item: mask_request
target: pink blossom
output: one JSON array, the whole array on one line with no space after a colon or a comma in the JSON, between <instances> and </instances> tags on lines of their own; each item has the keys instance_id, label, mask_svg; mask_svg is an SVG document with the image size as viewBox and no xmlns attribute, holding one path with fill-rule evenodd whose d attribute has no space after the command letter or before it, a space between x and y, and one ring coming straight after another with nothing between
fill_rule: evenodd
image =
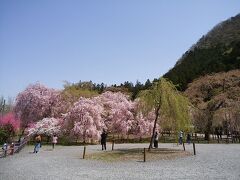
<instances>
[{"instance_id":1,"label":"pink blossom","mask_svg":"<svg viewBox=\"0 0 240 180\"><path fill-rule=\"evenodd\" d=\"M104 108L103 116L105 120L105 123L109 131L113 133L126 134L128 133L131 127L134 120L134 115L133 117L134 109L134 102L130 101L129 98L125 95L119 92L115 93L111 92L105 92L98 97L97 96L96 101L101 104Z\"/></svg>"},{"instance_id":2,"label":"pink blossom","mask_svg":"<svg viewBox=\"0 0 240 180\"><path fill-rule=\"evenodd\" d=\"M65 127L69 128L73 134L77 136L81 139L85 141L85 140L92 139L96 140L100 138L100 134L102 130L105 126L101 115L104 108L95 101L93 99L81 97L74 105L70 110L66 118L66 120L65 124L68 124Z\"/></svg>"},{"instance_id":3,"label":"pink blossom","mask_svg":"<svg viewBox=\"0 0 240 180\"><path fill-rule=\"evenodd\" d=\"M41 120L34 124L31 125L33 126L28 129L28 134L31 135L40 134L44 134L50 136L52 136L54 134L59 134L61 130L62 123L62 119L50 118L45 118Z\"/></svg>"},{"instance_id":4,"label":"pink blossom","mask_svg":"<svg viewBox=\"0 0 240 180\"><path fill-rule=\"evenodd\" d=\"M3 126L8 124L12 125L12 126L14 130L15 131L19 129L20 125L20 121L19 119L15 117L14 113L10 112L11 113L8 113L1 118L0 119L0 126Z\"/></svg>"},{"instance_id":5,"label":"pink blossom","mask_svg":"<svg viewBox=\"0 0 240 180\"><path fill-rule=\"evenodd\" d=\"M68 108L67 103L63 102L60 91L59 91L45 87L46 86L39 84L41 83L35 83L37 84L30 85L22 92L17 95L15 106L15 112L17 116L18 117L19 117L22 123L23 128L27 127L29 123L34 122L36 122L44 118L49 117L61 117L61 113L66 113L67 109Z\"/></svg>"}]
</instances>

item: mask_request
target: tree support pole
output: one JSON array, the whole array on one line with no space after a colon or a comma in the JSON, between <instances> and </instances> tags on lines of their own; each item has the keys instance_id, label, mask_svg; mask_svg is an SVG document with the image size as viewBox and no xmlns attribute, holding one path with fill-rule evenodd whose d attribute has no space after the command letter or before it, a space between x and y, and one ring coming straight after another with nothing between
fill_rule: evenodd
<instances>
[{"instance_id":1,"label":"tree support pole","mask_svg":"<svg viewBox=\"0 0 240 180\"><path fill-rule=\"evenodd\" d=\"M114 139L112 142L112 152L114 149Z\"/></svg>"},{"instance_id":2,"label":"tree support pole","mask_svg":"<svg viewBox=\"0 0 240 180\"><path fill-rule=\"evenodd\" d=\"M193 145L194 155L196 155L195 143L193 141Z\"/></svg>"},{"instance_id":3,"label":"tree support pole","mask_svg":"<svg viewBox=\"0 0 240 180\"><path fill-rule=\"evenodd\" d=\"M144 148L144 153L143 151L144 155L144 162L146 162L146 148Z\"/></svg>"},{"instance_id":4,"label":"tree support pole","mask_svg":"<svg viewBox=\"0 0 240 180\"><path fill-rule=\"evenodd\" d=\"M83 157L83 159L85 159L86 147L87 146L84 146Z\"/></svg>"}]
</instances>

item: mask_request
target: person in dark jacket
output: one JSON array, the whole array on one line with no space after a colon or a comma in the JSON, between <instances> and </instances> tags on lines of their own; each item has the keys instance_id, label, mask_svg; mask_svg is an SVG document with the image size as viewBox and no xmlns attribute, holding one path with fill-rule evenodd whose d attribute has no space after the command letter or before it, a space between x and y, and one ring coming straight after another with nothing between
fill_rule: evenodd
<instances>
[{"instance_id":1,"label":"person in dark jacket","mask_svg":"<svg viewBox=\"0 0 240 180\"><path fill-rule=\"evenodd\" d=\"M101 140L102 150L106 150L106 144L107 138L107 134L104 128L103 131L101 135Z\"/></svg>"},{"instance_id":2,"label":"person in dark jacket","mask_svg":"<svg viewBox=\"0 0 240 180\"><path fill-rule=\"evenodd\" d=\"M158 148L158 141L159 137L158 132L155 132L154 139L154 147L157 148Z\"/></svg>"},{"instance_id":3,"label":"person in dark jacket","mask_svg":"<svg viewBox=\"0 0 240 180\"><path fill-rule=\"evenodd\" d=\"M191 136L189 132L187 135L187 143L190 144L191 142Z\"/></svg>"}]
</instances>

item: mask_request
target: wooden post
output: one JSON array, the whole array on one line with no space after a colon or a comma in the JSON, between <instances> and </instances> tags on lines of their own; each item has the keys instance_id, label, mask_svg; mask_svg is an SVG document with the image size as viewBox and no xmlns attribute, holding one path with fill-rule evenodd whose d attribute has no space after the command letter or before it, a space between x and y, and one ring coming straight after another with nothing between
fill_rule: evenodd
<instances>
[{"instance_id":1,"label":"wooden post","mask_svg":"<svg viewBox=\"0 0 240 180\"><path fill-rule=\"evenodd\" d=\"M86 147L87 146L84 146L83 157L83 159L85 159Z\"/></svg>"},{"instance_id":2,"label":"wooden post","mask_svg":"<svg viewBox=\"0 0 240 180\"><path fill-rule=\"evenodd\" d=\"M144 148L144 162L146 162L146 148Z\"/></svg>"},{"instance_id":3,"label":"wooden post","mask_svg":"<svg viewBox=\"0 0 240 180\"><path fill-rule=\"evenodd\" d=\"M195 143L193 141L193 145L194 155L196 155Z\"/></svg>"},{"instance_id":4,"label":"wooden post","mask_svg":"<svg viewBox=\"0 0 240 180\"><path fill-rule=\"evenodd\" d=\"M6 157L7 155L7 150L4 150L4 156L2 157Z\"/></svg>"},{"instance_id":5,"label":"wooden post","mask_svg":"<svg viewBox=\"0 0 240 180\"><path fill-rule=\"evenodd\" d=\"M185 152L185 145L183 140L182 144L183 142L183 148Z\"/></svg>"},{"instance_id":6,"label":"wooden post","mask_svg":"<svg viewBox=\"0 0 240 180\"><path fill-rule=\"evenodd\" d=\"M114 149L114 139L112 142L112 152Z\"/></svg>"}]
</instances>

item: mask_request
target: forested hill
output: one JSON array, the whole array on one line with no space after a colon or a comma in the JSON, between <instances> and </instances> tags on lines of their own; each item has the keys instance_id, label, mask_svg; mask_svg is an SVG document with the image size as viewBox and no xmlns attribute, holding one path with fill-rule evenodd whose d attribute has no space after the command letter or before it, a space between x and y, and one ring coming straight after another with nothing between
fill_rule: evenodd
<instances>
[{"instance_id":1,"label":"forested hill","mask_svg":"<svg viewBox=\"0 0 240 180\"><path fill-rule=\"evenodd\" d=\"M164 75L164 77L170 79L174 84L178 84L180 90L185 90L188 84L198 77L202 76L216 72L227 71L234 69L240 69L240 13L238 15L227 20L221 23L216 26L208 33L204 36L184 54L172 69Z\"/></svg>"},{"instance_id":2,"label":"forested hill","mask_svg":"<svg viewBox=\"0 0 240 180\"><path fill-rule=\"evenodd\" d=\"M233 70L226 72L222 72L209 75L195 79L188 87L184 93L185 93L195 108L192 114L193 115L195 130L209 134L213 130L217 128L223 128L225 133L230 132L232 133L240 131L240 70Z\"/></svg>"}]
</instances>

